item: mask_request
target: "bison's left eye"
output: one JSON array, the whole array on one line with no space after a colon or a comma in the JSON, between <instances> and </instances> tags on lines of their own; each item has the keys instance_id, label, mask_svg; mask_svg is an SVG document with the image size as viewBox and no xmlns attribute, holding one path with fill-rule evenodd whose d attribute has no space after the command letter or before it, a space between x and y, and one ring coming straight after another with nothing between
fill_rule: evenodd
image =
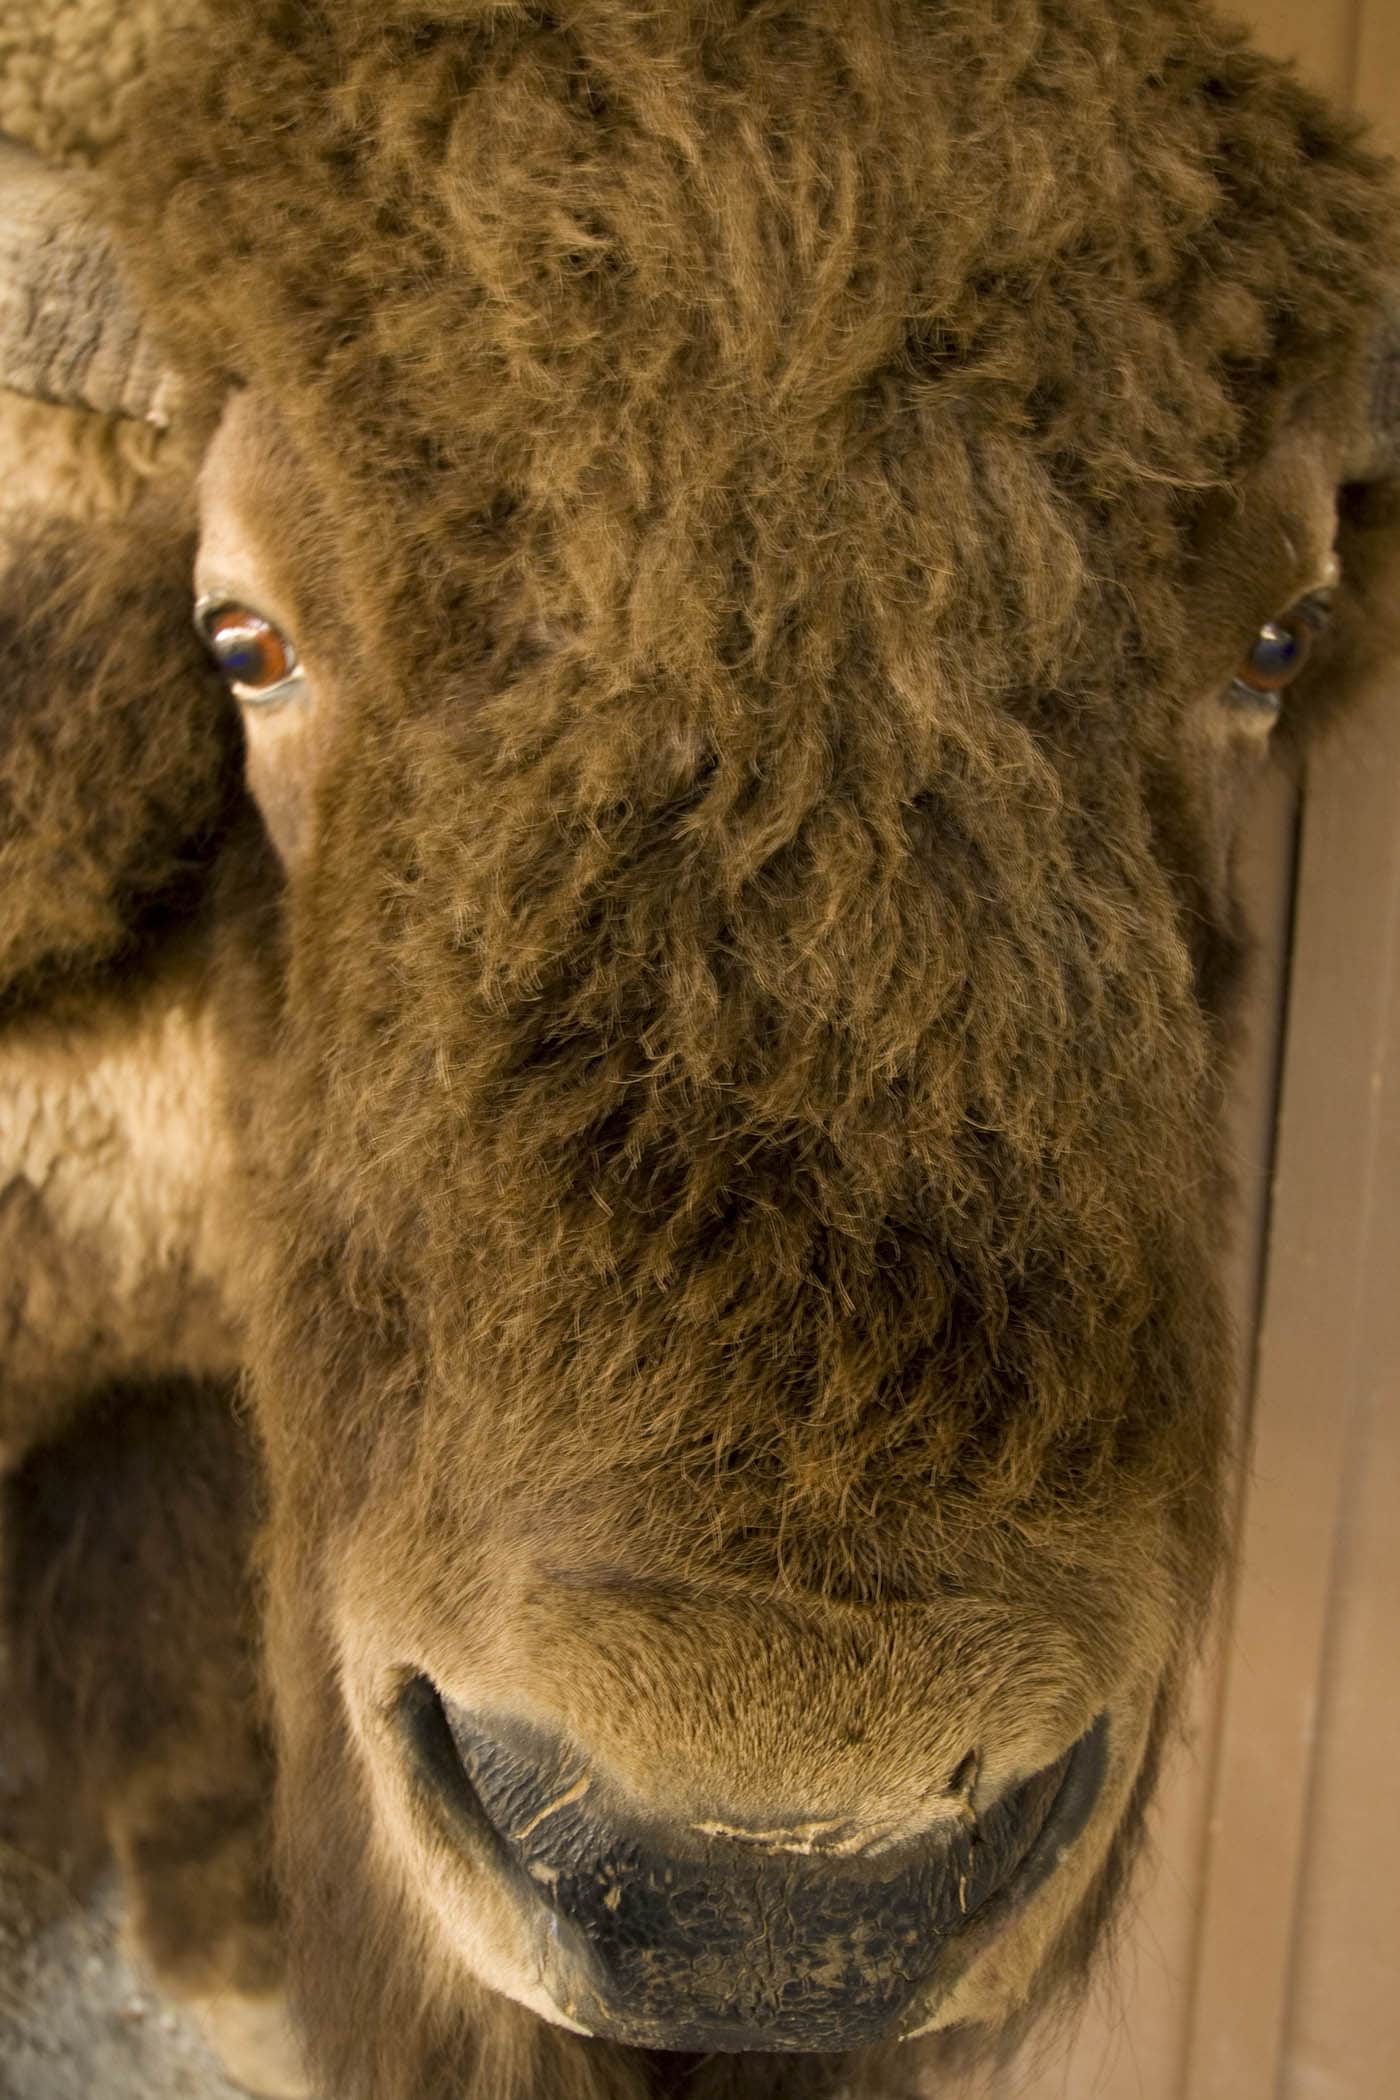
<instances>
[{"instance_id":1,"label":"bison's left eye","mask_svg":"<svg viewBox=\"0 0 1400 2100\"><path fill-rule=\"evenodd\" d=\"M1330 619L1333 593L1331 585L1307 594L1277 619L1264 623L1251 648L1238 667L1231 683L1232 697L1267 715L1278 714L1281 692L1299 676Z\"/></svg>"},{"instance_id":2,"label":"bison's left eye","mask_svg":"<svg viewBox=\"0 0 1400 2100\"><path fill-rule=\"evenodd\" d=\"M248 705L263 706L284 700L301 687L303 675L292 641L270 620L246 604L219 597L201 598L195 607L195 624L235 697Z\"/></svg>"}]
</instances>

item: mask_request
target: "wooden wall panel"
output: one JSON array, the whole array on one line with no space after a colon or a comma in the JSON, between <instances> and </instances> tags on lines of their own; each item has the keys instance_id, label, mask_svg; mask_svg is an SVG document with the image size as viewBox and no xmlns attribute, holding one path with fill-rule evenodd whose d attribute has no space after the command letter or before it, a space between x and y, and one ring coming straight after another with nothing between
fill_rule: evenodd
<instances>
[{"instance_id":1,"label":"wooden wall panel","mask_svg":"<svg viewBox=\"0 0 1400 2100\"><path fill-rule=\"evenodd\" d=\"M1396 1811L1400 1782L1400 1642L1396 1622L1400 1591L1400 1159L1400 849L1400 735L1400 681L1380 702L1389 739L1391 868L1389 897L1368 899L1368 919L1389 908L1391 971L1381 993L1366 1121L1374 1142L1367 1181L1362 1259L1356 1280L1353 1348L1341 1400L1347 1423L1347 1452L1332 1572L1330 1621L1318 1686L1306 1842L1299 1879L1291 1969L1285 2001L1280 2100L1358 2100L1400 2094L1400 1858Z\"/></svg>"},{"instance_id":2,"label":"wooden wall panel","mask_svg":"<svg viewBox=\"0 0 1400 2100\"><path fill-rule=\"evenodd\" d=\"M1356 76L1357 50L1364 8L1392 7L1396 0L1243 0L1243 4L1229 5L1227 0L1221 11L1248 23L1261 47L1283 57L1296 60L1305 78L1335 96L1350 98Z\"/></svg>"},{"instance_id":3,"label":"wooden wall panel","mask_svg":"<svg viewBox=\"0 0 1400 2100\"><path fill-rule=\"evenodd\" d=\"M1387 151L1400 156L1400 7L1395 0L1364 0L1359 16L1355 58L1354 82L1356 99Z\"/></svg>"}]
</instances>

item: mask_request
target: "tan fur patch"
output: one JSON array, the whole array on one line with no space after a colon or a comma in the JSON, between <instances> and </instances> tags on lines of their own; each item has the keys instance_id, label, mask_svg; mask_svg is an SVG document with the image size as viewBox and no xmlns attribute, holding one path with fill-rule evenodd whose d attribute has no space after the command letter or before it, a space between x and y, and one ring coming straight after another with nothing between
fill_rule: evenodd
<instances>
[{"instance_id":1,"label":"tan fur patch","mask_svg":"<svg viewBox=\"0 0 1400 2100\"><path fill-rule=\"evenodd\" d=\"M251 2092L284 2100L303 2100L311 2091L303 2056L280 1993L259 1999L232 1992L195 2002L189 2007L206 2038L230 2075Z\"/></svg>"},{"instance_id":2,"label":"tan fur patch","mask_svg":"<svg viewBox=\"0 0 1400 2100\"><path fill-rule=\"evenodd\" d=\"M80 521L123 512L156 465L165 440L154 426L30 400L0 386L0 451L7 468L0 480L0 529L9 526L14 518L33 511Z\"/></svg>"},{"instance_id":3,"label":"tan fur patch","mask_svg":"<svg viewBox=\"0 0 1400 2100\"><path fill-rule=\"evenodd\" d=\"M216 1111L218 1051L207 1006L198 992L162 987L133 1013L96 1014L87 1026L33 1025L12 1030L0 1045L0 1263L5 1373L0 1393L0 1436L13 1459L33 1424L32 1390L78 1392L116 1376L171 1370L229 1374L238 1363L234 1330L222 1300L223 1258L217 1196L229 1167L229 1139Z\"/></svg>"}]
</instances>

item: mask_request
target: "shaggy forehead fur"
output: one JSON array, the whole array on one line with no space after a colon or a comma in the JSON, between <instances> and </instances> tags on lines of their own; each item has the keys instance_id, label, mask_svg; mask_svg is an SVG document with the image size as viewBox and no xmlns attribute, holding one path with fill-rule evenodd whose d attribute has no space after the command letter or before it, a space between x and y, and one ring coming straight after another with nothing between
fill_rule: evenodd
<instances>
[{"instance_id":1,"label":"shaggy forehead fur","mask_svg":"<svg viewBox=\"0 0 1400 2100\"><path fill-rule=\"evenodd\" d=\"M342 1472L383 1428L386 1390L423 1401L416 1458L449 1501L479 1442L521 1509L548 1507L567 1480L575 1536L615 1532L614 1474L643 1479L663 1552L863 1594L924 1593L971 1555L988 1581L1012 1536L1121 1578L1174 1529L1176 1573L1208 1567L1222 1379L1214 1295L1213 1038L1199 952L1230 927L1188 928L1194 842L1171 828L1198 674L1189 627L1194 524L1203 499L1259 459L1285 417L1322 416L1323 375L1356 366L1374 321L1386 241L1376 169L1319 104L1190 4L760 4L364 6L227 5L152 85L120 205L145 291L189 366L271 391L308 510L306 589L337 672L315 864L290 885L290 1037L269 1140L282 1247L255 1345L268 1403L277 1466L320 1462L308 1425L330 1409Z\"/></svg>"}]
</instances>

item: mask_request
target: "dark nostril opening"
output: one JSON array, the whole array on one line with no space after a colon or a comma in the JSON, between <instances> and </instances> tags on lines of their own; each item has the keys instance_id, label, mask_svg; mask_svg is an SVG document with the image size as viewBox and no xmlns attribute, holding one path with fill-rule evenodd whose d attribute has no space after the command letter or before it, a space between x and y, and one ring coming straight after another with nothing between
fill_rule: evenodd
<instances>
[{"instance_id":1,"label":"dark nostril opening","mask_svg":"<svg viewBox=\"0 0 1400 2100\"><path fill-rule=\"evenodd\" d=\"M409 1682L399 1696L398 1718L416 1773L438 1806L447 1810L453 1821L468 1828L474 1836L498 1836L462 1762L442 1700L429 1679L420 1675Z\"/></svg>"},{"instance_id":2,"label":"dark nostril opening","mask_svg":"<svg viewBox=\"0 0 1400 2100\"><path fill-rule=\"evenodd\" d=\"M980 1752L972 1750L958 1764L947 1782L946 1791L950 1796L959 1797L970 1793L977 1780L981 1761Z\"/></svg>"},{"instance_id":3,"label":"dark nostril opening","mask_svg":"<svg viewBox=\"0 0 1400 2100\"><path fill-rule=\"evenodd\" d=\"M429 1679L419 1676L411 1680L400 1694L398 1710L399 1720L422 1775L441 1787L450 1788L455 1775L461 1777L461 1769L441 1701Z\"/></svg>"}]
</instances>

